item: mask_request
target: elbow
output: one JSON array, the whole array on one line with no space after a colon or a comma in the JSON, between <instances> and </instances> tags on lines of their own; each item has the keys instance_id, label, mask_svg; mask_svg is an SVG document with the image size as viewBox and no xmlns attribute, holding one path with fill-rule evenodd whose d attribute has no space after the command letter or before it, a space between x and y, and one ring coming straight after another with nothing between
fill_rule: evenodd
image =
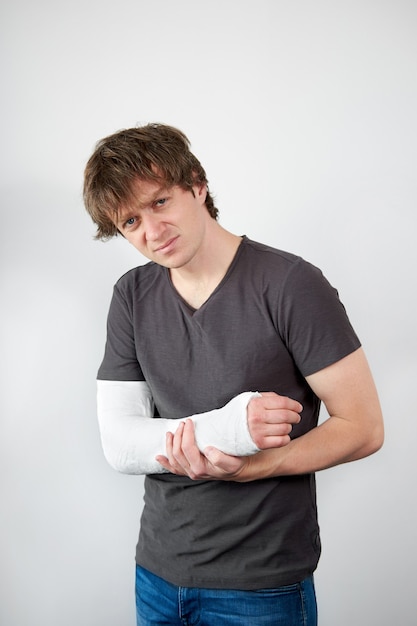
<instances>
[{"instance_id":1,"label":"elbow","mask_svg":"<svg viewBox=\"0 0 417 626\"><path fill-rule=\"evenodd\" d=\"M384 427L384 423L383 416L381 411L379 411L378 419L373 429L372 433L373 453L379 451L382 447L384 443L385 434Z\"/></svg>"},{"instance_id":2,"label":"elbow","mask_svg":"<svg viewBox=\"0 0 417 626\"><path fill-rule=\"evenodd\" d=\"M362 456L364 457L372 455L379 451L382 447L384 443L384 428L382 420L378 425L374 426L370 432L369 432L365 442L362 448Z\"/></svg>"},{"instance_id":3,"label":"elbow","mask_svg":"<svg viewBox=\"0 0 417 626\"><path fill-rule=\"evenodd\" d=\"M121 473L125 473L125 472L124 468L115 454L110 450L104 446L103 447L103 451L105 459L112 469L116 471Z\"/></svg>"},{"instance_id":4,"label":"elbow","mask_svg":"<svg viewBox=\"0 0 417 626\"><path fill-rule=\"evenodd\" d=\"M136 458L129 447L123 446L118 447L116 443L110 438L106 438L102 437L102 447L105 458L108 464L116 471L123 474L132 475L142 475L154 473L166 472L156 461L150 461L146 462L145 460Z\"/></svg>"},{"instance_id":5,"label":"elbow","mask_svg":"<svg viewBox=\"0 0 417 626\"><path fill-rule=\"evenodd\" d=\"M111 468L120 473L127 474L134 473L129 466L128 460L125 454L120 454L120 452L116 450L114 444L108 441L102 440L102 445L104 456L107 462Z\"/></svg>"},{"instance_id":6,"label":"elbow","mask_svg":"<svg viewBox=\"0 0 417 626\"><path fill-rule=\"evenodd\" d=\"M382 424L381 425L374 434L372 441L373 446L372 453L372 454L378 452L382 447L384 443L385 436L384 432L384 428Z\"/></svg>"}]
</instances>

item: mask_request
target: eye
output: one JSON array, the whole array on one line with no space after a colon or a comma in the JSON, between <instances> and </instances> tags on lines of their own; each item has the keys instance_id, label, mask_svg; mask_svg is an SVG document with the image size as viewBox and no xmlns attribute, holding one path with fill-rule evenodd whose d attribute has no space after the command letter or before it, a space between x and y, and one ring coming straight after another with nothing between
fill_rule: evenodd
<instances>
[{"instance_id":1,"label":"eye","mask_svg":"<svg viewBox=\"0 0 417 626\"><path fill-rule=\"evenodd\" d=\"M166 202L166 198L161 198L155 201L155 206L158 207L162 207Z\"/></svg>"},{"instance_id":2,"label":"eye","mask_svg":"<svg viewBox=\"0 0 417 626\"><path fill-rule=\"evenodd\" d=\"M137 218L135 217L130 217L124 222L123 227L123 228L128 229L135 225L137 222Z\"/></svg>"}]
</instances>

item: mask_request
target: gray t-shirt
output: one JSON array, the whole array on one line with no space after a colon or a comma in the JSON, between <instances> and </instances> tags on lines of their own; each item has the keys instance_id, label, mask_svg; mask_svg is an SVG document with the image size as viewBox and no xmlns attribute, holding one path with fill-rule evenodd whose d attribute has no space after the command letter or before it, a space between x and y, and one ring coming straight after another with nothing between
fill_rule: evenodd
<instances>
[{"instance_id":1,"label":"gray t-shirt","mask_svg":"<svg viewBox=\"0 0 417 626\"><path fill-rule=\"evenodd\" d=\"M105 355L97 376L103 380L146 380L152 392L156 408L156 417L177 418L222 407L233 397L244 391L273 391L300 401L304 408L301 422L293 428L291 437L297 437L317 426L320 403L304 378L339 360L361 346L336 291L316 268L299 257L244 238L224 278L206 302L197 311L189 306L173 287L168 270L151 262L128 272L116 284L108 318L108 331ZM137 563L176 585L215 588L256 589L294 583L311 574L316 568L320 553L314 475L279 477L243 483L204 480L196 481L169 474L156 474L145 477L145 501L137 550Z\"/></svg>"}]
</instances>

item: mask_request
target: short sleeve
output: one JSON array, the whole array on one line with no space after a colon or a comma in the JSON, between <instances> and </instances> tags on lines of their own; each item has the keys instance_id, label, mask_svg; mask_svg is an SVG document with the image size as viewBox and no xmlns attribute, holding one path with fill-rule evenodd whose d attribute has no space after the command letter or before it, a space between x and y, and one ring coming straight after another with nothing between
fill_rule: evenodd
<instances>
[{"instance_id":1,"label":"short sleeve","mask_svg":"<svg viewBox=\"0 0 417 626\"><path fill-rule=\"evenodd\" d=\"M298 368L304 376L310 375L334 363L343 358L360 347L360 341L352 326L336 289L332 287L320 270L311 264L300 258L293 265L286 278L281 294L279 310L279 326L285 342Z\"/></svg>"},{"instance_id":2,"label":"short sleeve","mask_svg":"<svg viewBox=\"0 0 417 626\"><path fill-rule=\"evenodd\" d=\"M100 380L137 381L143 381L144 379L137 357L135 346L134 329L132 307L125 289L124 290L119 283L115 285L109 311L107 322L107 336L104 357L99 369L97 377Z\"/></svg>"}]
</instances>

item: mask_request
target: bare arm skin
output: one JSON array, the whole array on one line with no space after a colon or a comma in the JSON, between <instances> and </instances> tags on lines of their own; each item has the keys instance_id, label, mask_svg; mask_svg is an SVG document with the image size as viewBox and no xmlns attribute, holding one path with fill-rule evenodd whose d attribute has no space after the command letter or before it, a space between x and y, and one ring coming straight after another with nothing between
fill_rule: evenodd
<instances>
[{"instance_id":1,"label":"bare arm skin","mask_svg":"<svg viewBox=\"0 0 417 626\"><path fill-rule=\"evenodd\" d=\"M173 435L167 437L167 456L158 458L159 462L169 471L196 479L207 478L244 482L274 476L310 473L362 458L374 453L382 446L384 437L382 413L376 389L363 349L359 349L336 363L308 377L307 381L326 407L329 417L324 423L302 436L279 448L265 449L251 457L242 458L225 455L212 448L207 448L202 455L195 447L193 435L192 424L187 423Z\"/></svg>"}]
</instances>

